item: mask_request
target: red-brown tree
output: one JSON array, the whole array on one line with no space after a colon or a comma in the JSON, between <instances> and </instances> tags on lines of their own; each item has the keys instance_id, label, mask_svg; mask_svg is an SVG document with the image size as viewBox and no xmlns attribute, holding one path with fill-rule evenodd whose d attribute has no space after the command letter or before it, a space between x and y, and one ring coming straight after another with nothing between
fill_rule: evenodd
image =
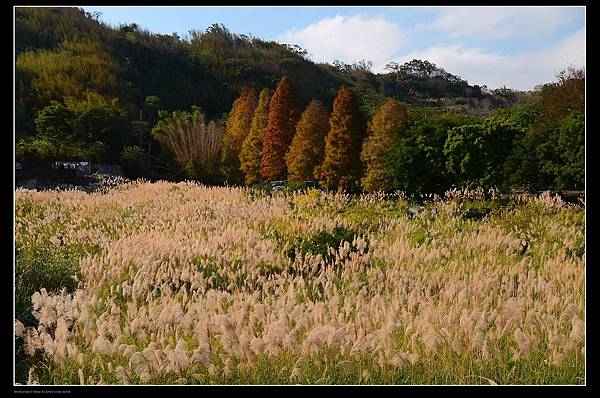
<instances>
[{"instance_id":1,"label":"red-brown tree","mask_svg":"<svg viewBox=\"0 0 600 398\"><path fill-rule=\"evenodd\" d=\"M268 122L263 138L263 143L261 165L261 174L264 179L268 181L279 180L285 179L287 175L287 169L285 159L286 154L293 137L298 119L298 114L294 92L287 76L283 76L270 101Z\"/></svg>"}]
</instances>

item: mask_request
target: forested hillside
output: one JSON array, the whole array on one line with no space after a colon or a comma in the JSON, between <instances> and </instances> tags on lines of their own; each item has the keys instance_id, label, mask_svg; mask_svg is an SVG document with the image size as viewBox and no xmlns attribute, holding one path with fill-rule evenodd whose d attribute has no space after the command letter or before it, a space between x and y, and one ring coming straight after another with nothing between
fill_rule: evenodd
<instances>
[{"instance_id":1,"label":"forested hillside","mask_svg":"<svg viewBox=\"0 0 600 398\"><path fill-rule=\"evenodd\" d=\"M16 54L16 152L18 160L87 159L96 162L120 163L130 176L167 177L173 174L215 182L239 183L261 173L247 164L259 165L265 156L270 156L271 140L262 143L262 130L269 131L265 117L254 143L256 160L239 154L257 115L258 94L265 89L275 90L285 76L289 82L292 99L285 104L294 123L287 135L274 138L282 141L270 169L279 171L272 175L284 179L290 166L306 178L306 167L286 154L295 133L295 124L310 103L326 116L304 116L304 133L330 142L317 156L326 160L346 151L356 169L343 179L345 188L367 189L372 185L387 190L439 192L453 185L543 188L581 188L583 184L584 73L577 70L565 71L557 81L530 93L474 86L426 61L415 60L402 65L391 63L381 75L370 71L370 62L315 64L301 48L232 33L219 23L190 33L189 39L147 32L134 24L113 28L105 25L96 16L75 8L17 8L15 40ZM184 120L196 128L198 140L213 139L217 158L221 156L221 139L229 152L207 173L206 155L177 152L175 132L168 129L169 123ZM331 131L318 131L311 124L312 118L323 119L336 112L334 100L345 86L347 103L337 111L355 113L356 126L327 126ZM408 120L388 132L377 128L377 114L401 106ZM342 181L332 174L338 164L313 170L307 175L323 181ZM371 134L390 135L386 151L364 146ZM279 133L280 122L265 100L261 112L267 112L272 134ZM347 148L334 146L351 129L355 142ZM250 110L233 110L244 94ZM364 175L378 176L378 184L360 182ZM392 99L398 106L382 106Z\"/></svg>"}]
</instances>

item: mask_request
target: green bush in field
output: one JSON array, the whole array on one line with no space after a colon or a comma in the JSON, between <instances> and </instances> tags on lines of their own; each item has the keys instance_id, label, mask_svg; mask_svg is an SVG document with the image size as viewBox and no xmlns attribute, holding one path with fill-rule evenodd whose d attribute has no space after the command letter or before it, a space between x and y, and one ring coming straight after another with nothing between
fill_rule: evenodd
<instances>
[{"instance_id":1,"label":"green bush in field","mask_svg":"<svg viewBox=\"0 0 600 398\"><path fill-rule=\"evenodd\" d=\"M332 247L336 249L345 241L352 242L357 233L353 230L342 226L336 226L331 232L327 231L321 231L304 240L299 238L296 241L289 245L286 251L286 255L292 259L294 259L298 253L303 257L306 253L310 253L314 255L321 255L326 262L332 259L328 252L329 247Z\"/></svg>"},{"instance_id":2,"label":"green bush in field","mask_svg":"<svg viewBox=\"0 0 600 398\"><path fill-rule=\"evenodd\" d=\"M125 176L129 178L138 178L143 176L147 171L147 156L143 149L138 146L126 146L123 150L121 154L121 167L123 171Z\"/></svg>"},{"instance_id":3,"label":"green bush in field","mask_svg":"<svg viewBox=\"0 0 600 398\"><path fill-rule=\"evenodd\" d=\"M24 325L34 325L34 319L31 313L32 306L31 297L33 293L43 288L49 291L59 291L65 287L69 293L75 290L81 277L81 273L79 265L79 259L89 253L99 253L100 247L93 245L68 245L55 247L52 243L27 245L17 242L15 256L15 318L20 320Z\"/></svg>"},{"instance_id":4,"label":"green bush in field","mask_svg":"<svg viewBox=\"0 0 600 398\"><path fill-rule=\"evenodd\" d=\"M49 242L38 244L24 244L17 241L15 252L15 318L22 322L26 326L35 326L37 322L32 314L32 305L31 298L33 293L44 288L50 292L65 289L69 292L73 292L77 288L81 275L79 264L79 259L88 254L100 253L100 248L95 245L75 245L55 246ZM22 381L26 380L29 367L33 364L42 360L39 356L29 357L25 354L22 340L17 340L15 349L16 363L16 379Z\"/></svg>"}]
</instances>

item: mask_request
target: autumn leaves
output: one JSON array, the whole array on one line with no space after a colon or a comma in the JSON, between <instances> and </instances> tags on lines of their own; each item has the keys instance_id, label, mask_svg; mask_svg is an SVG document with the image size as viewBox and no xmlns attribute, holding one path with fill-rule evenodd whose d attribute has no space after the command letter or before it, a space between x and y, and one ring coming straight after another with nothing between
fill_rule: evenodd
<instances>
[{"instance_id":1,"label":"autumn leaves","mask_svg":"<svg viewBox=\"0 0 600 398\"><path fill-rule=\"evenodd\" d=\"M311 100L301 114L298 110L293 88L287 76L283 77L272 95L269 89L262 89L257 104L254 88L245 88L234 103L228 118L222 151L222 172L228 182L252 185L264 181L284 180L295 181L318 180L324 188L336 190L351 190L359 187L362 178L362 188L368 191L384 189L386 182L382 170L381 159L396 134L407 127L407 110L395 100L390 99L381 108L368 127L360 110L355 96L349 88L344 86L340 88L334 101L331 115L318 100Z\"/></svg>"}]
</instances>

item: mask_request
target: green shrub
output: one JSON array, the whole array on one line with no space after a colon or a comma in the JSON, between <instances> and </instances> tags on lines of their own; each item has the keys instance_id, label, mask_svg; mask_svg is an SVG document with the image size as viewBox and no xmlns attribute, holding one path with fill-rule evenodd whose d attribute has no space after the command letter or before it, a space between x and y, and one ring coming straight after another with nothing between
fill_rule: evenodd
<instances>
[{"instance_id":1,"label":"green shrub","mask_svg":"<svg viewBox=\"0 0 600 398\"><path fill-rule=\"evenodd\" d=\"M43 288L50 292L55 292L66 288L69 293L76 289L81 276L79 265L79 259L88 254L100 254L101 248L95 245L68 245L56 247L49 242L38 244L27 245L17 242L15 256L15 319L19 320L26 326L35 326L36 322L32 314L32 306L31 297L33 293ZM25 383L27 379L27 374L29 367L42 362L41 353L32 358L25 354L22 340L17 340L15 349L16 361L16 380L21 383Z\"/></svg>"},{"instance_id":2,"label":"green shrub","mask_svg":"<svg viewBox=\"0 0 600 398\"><path fill-rule=\"evenodd\" d=\"M77 288L78 281L82 278L78 260L88 254L95 254L100 253L101 249L98 245L66 245L57 247L48 242L40 244L24 245L17 241L15 257L15 318L20 320L25 325L34 325L35 320L31 312L32 308L31 299L32 294L44 287L48 291L59 291L65 287L69 293Z\"/></svg>"},{"instance_id":3,"label":"green shrub","mask_svg":"<svg viewBox=\"0 0 600 398\"><path fill-rule=\"evenodd\" d=\"M325 261L330 261L331 257L328 252L328 248L331 247L337 249L343 241L352 242L357 233L353 230L342 226L336 226L331 232L327 231L321 231L313 235L307 239L297 239L287 247L286 255L293 260L297 254L303 256L307 253L310 253L314 255L321 255Z\"/></svg>"}]
</instances>

